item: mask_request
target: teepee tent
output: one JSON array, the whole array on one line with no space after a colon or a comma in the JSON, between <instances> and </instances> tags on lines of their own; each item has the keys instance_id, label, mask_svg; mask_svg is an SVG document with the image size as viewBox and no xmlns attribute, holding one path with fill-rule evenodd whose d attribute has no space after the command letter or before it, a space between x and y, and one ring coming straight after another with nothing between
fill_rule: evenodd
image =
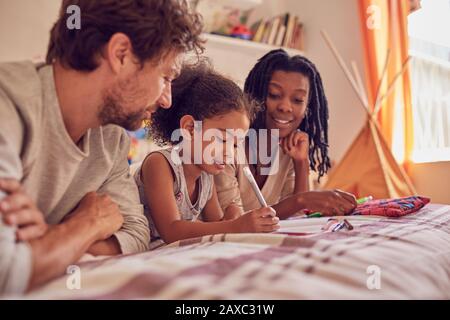
<instances>
[{"instance_id":1,"label":"teepee tent","mask_svg":"<svg viewBox=\"0 0 450 320\"><path fill-rule=\"evenodd\" d=\"M381 108L382 102L393 90L395 82L408 67L409 58L405 63L389 85L385 94L382 97L379 89L373 108L369 108L368 99L355 62L352 62L353 76L326 32L322 30L322 35L356 93L367 114L367 119L363 127L337 166L331 170L324 188L329 189L339 189L353 193L358 197L371 195L376 199L393 198L416 194L415 189L402 167L397 163L388 146L381 132L375 119ZM383 71L377 88L380 88L385 75L389 59L389 50L388 50Z\"/></svg>"}]
</instances>

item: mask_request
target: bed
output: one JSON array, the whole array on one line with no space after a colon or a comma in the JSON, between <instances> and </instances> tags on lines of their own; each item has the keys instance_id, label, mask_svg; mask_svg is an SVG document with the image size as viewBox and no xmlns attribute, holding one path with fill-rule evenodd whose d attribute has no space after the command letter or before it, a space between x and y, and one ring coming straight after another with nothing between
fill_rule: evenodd
<instances>
[{"instance_id":1,"label":"bed","mask_svg":"<svg viewBox=\"0 0 450 320\"><path fill-rule=\"evenodd\" d=\"M81 290L69 290L67 285L70 275L63 276L28 294L23 298L36 299L450 299L450 206L430 204L414 214L398 218L388 218L376 216L355 216L347 217L355 229L336 232L323 232L321 228L328 218L295 219L283 221L279 234L232 234L209 236L182 241L140 254L91 260L84 259L79 264Z\"/></svg>"}]
</instances>

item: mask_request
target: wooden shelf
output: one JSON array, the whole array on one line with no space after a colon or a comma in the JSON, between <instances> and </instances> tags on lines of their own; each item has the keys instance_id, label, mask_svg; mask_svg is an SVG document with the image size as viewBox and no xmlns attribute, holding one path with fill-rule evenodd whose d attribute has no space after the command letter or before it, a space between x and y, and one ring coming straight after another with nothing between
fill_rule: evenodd
<instances>
[{"instance_id":1,"label":"wooden shelf","mask_svg":"<svg viewBox=\"0 0 450 320\"><path fill-rule=\"evenodd\" d=\"M248 10L254 8L263 4L263 0L213 0L215 1L207 0L189 0L192 2L197 4L198 5L204 5L223 6L221 7L226 6L234 8L237 8L241 10Z\"/></svg>"},{"instance_id":2,"label":"wooden shelf","mask_svg":"<svg viewBox=\"0 0 450 320\"><path fill-rule=\"evenodd\" d=\"M289 55L300 55L304 56L304 52L295 49L289 48L279 47L262 43L254 42L249 40L245 40L241 39L218 35L208 34L210 33L204 33L203 36L207 41L207 46L225 50L232 52L237 50L242 51L246 51L250 53L254 53L255 57L261 57L268 52L275 49L281 48L285 50Z\"/></svg>"},{"instance_id":3,"label":"wooden shelf","mask_svg":"<svg viewBox=\"0 0 450 320\"><path fill-rule=\"evenodd\" d=\"M255 7L261 5L263 1L261 0L220 0L219 3L223 5L226 5L232 7L239 8L242 10L247 10Z\"/></svg>"}]
</instances>

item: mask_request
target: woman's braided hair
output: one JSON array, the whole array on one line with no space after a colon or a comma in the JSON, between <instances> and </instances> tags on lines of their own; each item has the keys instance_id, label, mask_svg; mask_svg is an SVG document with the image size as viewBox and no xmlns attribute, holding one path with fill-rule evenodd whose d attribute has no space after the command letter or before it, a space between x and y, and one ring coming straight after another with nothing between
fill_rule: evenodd
<instances>
[{"instance_id":1,"label":"woman's braided hair","mask_svg":"<svg viewBox=\"0 0 450 320\"><path fill-rule=\"evenodd\" d=\"M320 74L314 64L309 60L303 56L297 55L290 57L283 49L276 49L271 51L259 59L257 63L250 72L245 82L244 92L257 101L262 105L261 111L257 113L251 128L258 129L265 128L266 110L265 102L267 98L269 83L275 71L296 72L300 73L309 79L310 89L306 113L305 118L298 128L309 135L310 151L309 149L310 168L315 171L318 170L319 180L328 170L331 167L328 155L328 121L329 117L328 104L325 94Z\"/></svg>"}]
</instances>

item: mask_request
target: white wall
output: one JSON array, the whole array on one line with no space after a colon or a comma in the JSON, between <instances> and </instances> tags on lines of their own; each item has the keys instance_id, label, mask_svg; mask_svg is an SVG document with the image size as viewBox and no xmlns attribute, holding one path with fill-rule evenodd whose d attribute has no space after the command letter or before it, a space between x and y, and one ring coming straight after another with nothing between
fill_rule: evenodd
<instances>
[{"instance_id":1,"label":"white wall","mask_svg":"<svg viewBox=\"0 0 450 320\"><path fill-rule=\"evenodd\" d=\"M414 183L419 194L431 197L433 203L437 203L450 204L450 162L439 162L429 163L413 164L410 169L410 175L413 182Z\"/></svg>"},{"instance_id":2,"label":"white wall","mask_svg":"<svg viewBox=\"0 0 450 320\"><path fill-rule=\"evenodd\" d=\"M337 63L334 57L326 45L320 33L321 28L326 30L349 67L352 60L356 61L362 77L364 77L363 55L358 13L356 0L287 0L289 11L297 15L304 24L305 32L305 48L306 56L315 63L322 77L329 103L330 113L330 126L329 130L330 156L337 162L343 155L363 125L366 117L358 99Z\"/></svg>"},{"instance_id":3,"label":"white wall","mask_svg":"<svg viewBox=\"0 0 450 320\"><path fill-rule=\"evenodd\" d=\"M0 61L13 61L29 59L35 59L41 57L45 58L51 26L56 20L58 14L61 1L57 0L0 0L0 41L1 45L0 54Z\"/></svg>"}]
</instances>

